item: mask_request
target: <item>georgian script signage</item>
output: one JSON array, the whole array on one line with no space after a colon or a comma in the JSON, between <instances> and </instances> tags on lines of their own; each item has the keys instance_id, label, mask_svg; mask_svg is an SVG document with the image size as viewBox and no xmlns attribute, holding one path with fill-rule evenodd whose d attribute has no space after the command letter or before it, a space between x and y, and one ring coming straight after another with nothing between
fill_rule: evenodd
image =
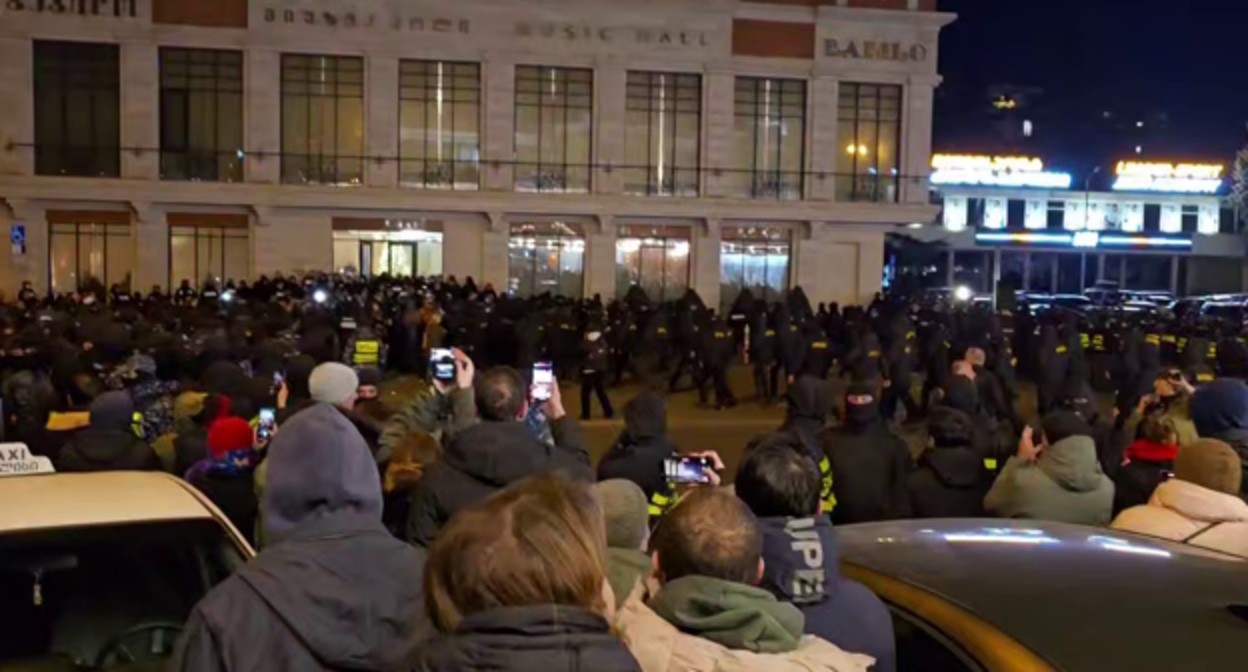
<instances>
[{"instance_id":1,"label":"georgian script signage","mask_svg":"<svg viewBox=\"0 0 1248 672\"><path fill-rule=\"evenodd\" d=\"M514 35L525 38L555 40L567 42L593 43L606 45L623 44L663 47L711 47L709 34L701 31L619 26L601 26L585 24L532 22L522 21L515 24Z\"/></svg>"},{"instance_id":2,"label":"georgian script signage","mask_svg":"<svg viewBox=\"0 0 1248 672\"><path fill-rule=\"evenodd\" d=\"M908 45L900 42L894 42L867 40L854 40L844 41L836 39L826 39L825 44L825 56L832 58L900 62L925 62L928 58L928 50L926 46L919 44Z\"/></svg>"},{"instance_id":3,"label":"georgian script signage","mask_svg":"<svg viewBox=\"0 0 1248 672\"><path fill-rule=\"evenodd\" d=\"M138 18L138 0L4 0L2 7L9 12L25 12L41 14L114 17L119 18Z\"/></svg>"},{"instance_id":4,"label":"georgian script signage","mask_svg":"<svg viewBox=\"0 0 1248 672\"><path fill-rule=\"evenodd\" d=\"M263 11L263 20L265 24L299 26L316 26L329 28L466 34L470 34L471 24L469 20L441 16L392 14L372 12L334 11L303 9L285 9L266 7Z\"/></svg>"}]
</instances>

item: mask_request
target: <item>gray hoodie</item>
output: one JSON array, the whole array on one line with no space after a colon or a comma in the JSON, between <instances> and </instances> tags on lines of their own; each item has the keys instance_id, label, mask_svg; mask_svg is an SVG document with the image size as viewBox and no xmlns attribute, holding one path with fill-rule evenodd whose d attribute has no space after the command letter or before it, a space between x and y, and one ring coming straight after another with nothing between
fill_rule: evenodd
<instances>
[{"instance_id":1,"label":"gray hoodie","mask_svg":"<svg viewBox=\"0 0 1248 672\"><path fill-rule=\"evenodd\" d=\"M279 429L268 451L268 481L261 505L269 546L253 561L208 594L192 612L172 670L263 669L267 671L398 669L430 631L421 590L425 558L423 553L391 537L381 524L382 498L378 471L363 438L345 417L329 405L319 404L299 413Z\"/></svg>"},{"instance_id":2,"label":"gray hoodie","mask_svg":"<svg viewBox=\"0 0 1248 672\"><path fill-rule=\"evenodd\" d=\"M1045 448L1035 463L1025 463L1017 458L1010 458L985 499L985 507L991 514L1002 517L1044 520L1105 527L1111 521L1114 492L1113 482L1104 474L1098 460L1094 441L1089 436L1071 436Z\"/></svg>"}]
</instances>

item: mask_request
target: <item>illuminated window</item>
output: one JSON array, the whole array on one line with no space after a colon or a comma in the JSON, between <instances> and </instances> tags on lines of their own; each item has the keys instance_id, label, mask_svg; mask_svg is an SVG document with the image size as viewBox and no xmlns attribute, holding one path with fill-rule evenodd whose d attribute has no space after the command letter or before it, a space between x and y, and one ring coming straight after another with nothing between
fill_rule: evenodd
<instances>
[{"instance_id":1,"label":"illuminated window","mask_svg":"<svg viewBox=\"0 0 1248 672\"><path fill-rule=\"evenodd\" d=\"M697 196L699 191L701 99L701 79L700 75L651 72L629 72L627 83L625 148L625 193L643 195Z\"/></svg>"},{"instance_id":2,"label":"illuminated window","mask_svg":"<svg viewBox=\"0 0 1248 672\"><path fill-rule=\"evenodd\" d=\"M129 224L111 223L53 223L50 228L49 265L51 289L57 293L73 292L90 286L108 288L116 283L127 289L131 287L131 276L134 266L134 251Z\"/></svg>"},{"instance_id":3,"label":"illuminated window","mask_svg":"<svg viewBox=\"0 0 1248 672\"><path fill-rule=\"evenodd\" d=\"M161 137L160 172L162 179L236 182L243 180L243 57L242 52L206 49L160 48L160 133Z\"/></svg>"},{"instance_id":4,"label":"illuminated window","mask_svg":"<svg viewBox=\"0 0 1248 672\"><path fill-rule=\"evenodd\" d=\"M119 66L118 45L69 42L34 41L34 107L35 167L37 175L48 175L117 177L120 173Z\"/></svg>"},{"instance_id":5,"label":"illuminated window","mask_svg":"<svg viewBox=\"0 0 1248 672\"><path fill-rule=\"evenodd\" d=\"M894 202L899 199L901 116L902 88L898 86L848 83L841 83L839 96L838 153L836 188L837 200L846 201Z\"/></svg>"},{"instance_id":6,"label":"illuminated window","mask_svg":"<svg viewBox=\"0 0 1248 672\"><path fill-rule=\"evenodd\" d=\"M456 63L437 61L405 61L400 61L400 181L403 186L466 190L478 190L480 175L480 118L481 110L480 65L473 63Z\"/></svg>"},{"instance_id":7,"label":"illuminated window","mask_svg":"<svg viewBox=\"0 0 1248 672\"><path fill-rule=\"evenodd\" d=\"M408 229L392 232L370 231L334 231L334 270L350 269L366 277L385 274L400 277L422 277L441 276L443 269L443 232L418 229Z\"/></svg>"},{"instance_id":8,"label":"illuminated window","mask_svg":"<svg viewBox=\"0 0 1248 672\"><path fill-rule=\"evenodd\" d=\"M515 115L515 187L517 191L585 193L590 190L591 178L593 91L593 71L588 69L529 66L517 66L516 72Z\"/></svg>"},{"instance_id":9,"label":"illuminated window","mask_svg":"<svg viewBox=\"0 0 1248 672\"><path fill-rule=\"evenodd\" d=\"M771 198L783 200L798 200L803 196L805 149L806 83L800 80L737 77L735 89L735 135L736 157L734 169L730 175L733 195L750 198Z\"/></svg>"},{"instance_id":10,"label":"illuminated window","mask_svg":"<svg viewBox=\"0 0 1248 672\"><path fill-rule=\"evenodd\" d=\"M789 282L792 246L790 233L784 230L768 228L731 228L725 230L721 244L721 308L728 309L743 290L749 289L755 300L771 302L780 300L789 288Z\"/></svg>"},{"instance_id":11,"label":"illuminated window","mask_svg":"<svg viewBox=\"0 0 1248 672\"><path fill-rule=\"evenodd\" d=\"M652 301L660 302L674 300L683 296L689 287L690 251L689 228L679 227L622 226L616 244L616 296L622 299L633 286L640 287Z\"/></svg>"},{"instance_id":12,"label":"illuminated window","mask_svg":"<svg viewBox=\"0 0 1248 672\"><path fill-rule=\"evenodd\" d=\"M247 228L236 227L192 226L174 226L170 228L168 286L173 287L179 286L182 280L188 280L193 287L198 287L208 280L219 283L230 280L246 280L249 276L250 242Z\"/></svg>"},{"instance_id":13,"label":"illuminated window","mask_svg":"<svg viewBox=\"0 0 1248 672\"><path fill-rule=\"evenodd\" d=\"M288 183L358 185L363 183L364 137L363 59L357 57L300 55L282 55L282 181Z\"/></svg>"},{"instance_id":14,"label":"illuminated window","mask_svg":"<svg viewBox=\"0 0 1248 672\"><path fill-rule=\"evenodd\" d=\"M536 224L512 224L509 245L509 277L508 290L516 296L527 297L549 293L553 295L580 298L584 292L583 270L585 251L585 237L580 227L559 222Z\"/></svg>"}]
</instances>

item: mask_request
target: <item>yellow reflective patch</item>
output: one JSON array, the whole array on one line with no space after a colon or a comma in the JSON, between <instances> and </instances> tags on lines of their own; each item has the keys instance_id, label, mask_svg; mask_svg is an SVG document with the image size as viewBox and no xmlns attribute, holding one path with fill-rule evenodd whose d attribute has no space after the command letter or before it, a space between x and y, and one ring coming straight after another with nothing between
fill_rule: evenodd
<instances>
[{"instance_id":1,"label":"yellow reflective patch","mask_svg":"<svg viewBox=\"0 0 1248 672\"><path fill-rule=\"evenodd\" d=\"M1177 340L1174 335L1166 335L1162 337L1162 341L1169 343L1175 343Z\"/></svg>"},{"instance_id":2,"label":"yellow reflective patch","mask_svg":"<svg viewBox=\"0 0 1248 672\"><path fill-rule=\"evenodd\" d=\"M356 341L356 352L362 354L375 354L379 352L380 348L380 343L377 341Z\"/></svg>"},{"instance_id":3,"label":"yellow reflective patch","mask_svg":"<svg viewBox=\"0 0 1248 672\"><path fill-rule=\"evenodd\" d=\"M1206 373L1202 373L1197 375L1197 382L1204 383L1212 382L1216 377L1212 374Z\"/></svg>"},{"instance_id":4,"label":"yellow reflective patch","mask_svg":"<svg viewBox=\"0 0 1248 672\"><path fill-rule=\"evenodd\" d=\"M1061 345L1056 348L1055 352L1058 354L1067 354L1068 350L1067 346Z\"/></svg>"},{"instance_id":5,"label":"yellow reflective patch","mask_svg":"<svg viewBox=\"0 0 1248 672\"><path fill-rule=\"evenodd\" d=\"M765 336L771 337L776 335L776 331L769 329L765 331Z\"/></svg>"},{"instance_id":6,"label":"yellow reflective patch","mask_svg":"<svg viewBox=\"0 0 1248 672\"><path fill-rule=\"evenodd\" d=\"M811 344L812 349L819 350L826 350L828 347L828 343L821 341L816 341Z\"/></svg>"},{"instance_id":7,"label":"yellow reflective patch","mask_svg":"<svg viewBox=\"0 0 1248 672\"><path fill-rule=\"evenodd\" d=\"M827 514L832 512L836 505L837 501L833 491L834 481L829 459L825 455L820 461L818 466L822 477L821 482L821 502L823 506L823 513Z\"/></svg>"},{"instance_id":8,"label":"yellow reflective patch","mask_svg":"<svg viewBox=\"0 0 1248 672\"><path fill-rule=\"evenodd\" d=\"M656 332L661 335L669 333L667 332L669 331L665 328L659 327L661 328L657 328Z\"/></svg>"},{"instance_id":9,"label":"yellow reflective patch","mask_svg":"<svg viewBox=\"0 0 1248 672\"><path fill-rule=\"evenodd\" d=\"M877 350L872 350L867 353L867 357L870 358L877 358L880 356L880 352Z\"/></svg>"},{"instance_id":10,"label":"yellow reflective patch","mask_svg":"<svg viewBox=\"0 0 1248 672\"><path fill-rule=\"evenodd\" d=\"M998 468L998 460L991 458L985 458L983 462L986 469L993 471L996 471Z\"/></svg>"},{"instance_id":11,"label":"yellow reflective patch","mask_svg":"<svg viewBox=\"0 0 1248 672\"><path fill-rule=\"evenodd\" d=\"M1011 357L1010 362L1011 367L1016 367L1018 362L1017 358L1012 358Z\"/></svg>"},{"instance_id":12,"label":"yellow reflective patch","mask_svg":"<svg viewBox=\"0 0 1248 672\"><path fill-rule=\"evenodd\" d=\"M1152 345L1160 345L1160 338L1156 335L1150 334L1145 337L1145 343Z\"/></svg>"}]
</instances>

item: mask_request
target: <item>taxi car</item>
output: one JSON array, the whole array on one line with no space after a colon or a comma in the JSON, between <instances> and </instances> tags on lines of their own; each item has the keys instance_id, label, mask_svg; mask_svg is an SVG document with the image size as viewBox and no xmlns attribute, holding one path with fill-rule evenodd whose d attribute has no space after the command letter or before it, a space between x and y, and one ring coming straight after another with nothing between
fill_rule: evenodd
<instances>
[{"instance_id":1,"label":"taxi car","mask_svg":"<svg viewBox=\"0 0 1248 672\"><path fill-rule=\"evenodd\" d=\"M898 671L1122 671L1227 670L1244 669L1244 643L1248 641L1248 561L1195 548L1109 530L1055 523L996 520L917 520L847 526L837 529L843 575L865 584L887 604L894 619Z\"/></svg>"},{"instance_id":2,"label":"taxi car","mask_svg":"<svg viewBox=\"0 0 1248 672\"><path fill-rule=\"evenodd\" d=\"M145 472L53 473L45 458L32 457L21 444L1 444L0 449L0 617L0 670L158 670L167 664L188 614L210 589L255 555L253 551L220 511L193 487L167 474Z\"/></svg>"}]
</instances>

